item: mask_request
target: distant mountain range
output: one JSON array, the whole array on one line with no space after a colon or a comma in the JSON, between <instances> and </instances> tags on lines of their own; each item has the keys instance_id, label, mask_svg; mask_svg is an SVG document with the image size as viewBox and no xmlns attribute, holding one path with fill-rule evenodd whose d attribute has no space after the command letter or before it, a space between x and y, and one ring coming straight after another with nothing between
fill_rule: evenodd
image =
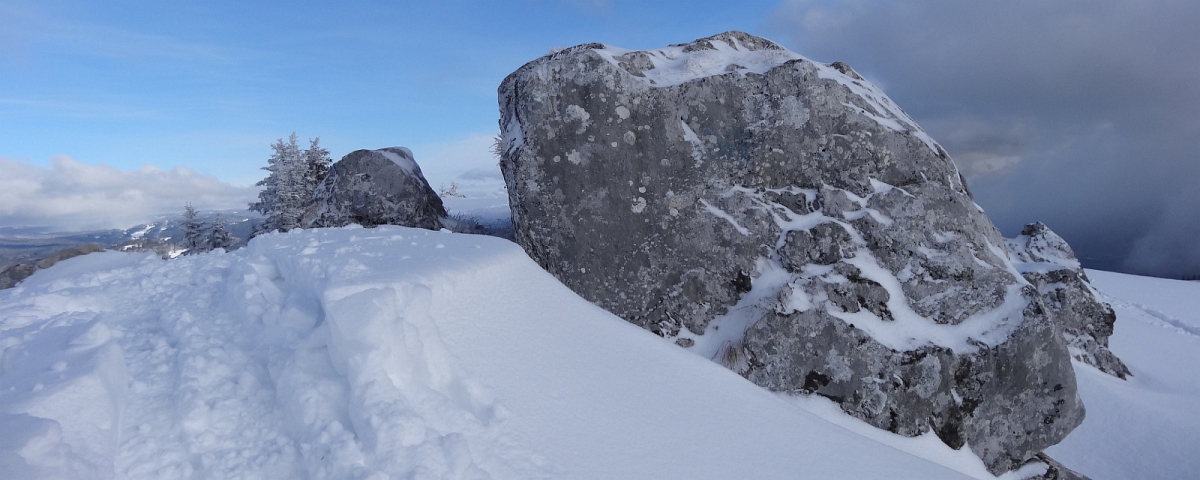
<instances>
[{"instance_id":1,"label":"distant mountain range","mask_svg":"<svg viewBox=\"0 0 1200 480\"><path fill-rule=\"evenodd\" d=\"M55 231L45 227L0 227L0 271L15 264L39 259L64 249L79 245L95 243L111 250L138 251L152 251L164 256L170 256L176 242L183 237L181 227L182 215L163 215L150 222L125 229L119 229L72 232ZM199 214L201 219L208 225L219 213L225 226L239 241L239 246L244 245L261 219L259 214L246 211L210 211Z\"/></svg>"}]
</instances>

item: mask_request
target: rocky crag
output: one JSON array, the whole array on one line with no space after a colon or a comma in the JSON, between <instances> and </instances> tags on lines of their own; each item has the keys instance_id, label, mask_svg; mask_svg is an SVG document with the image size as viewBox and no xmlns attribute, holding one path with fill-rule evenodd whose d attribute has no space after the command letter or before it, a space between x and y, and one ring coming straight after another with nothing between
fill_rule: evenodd
<instances>
[{"instance_id":1,"label":"rocky crag","mask_svg":"<svg viewBox=\"0 0 1200 480\"><path fill-rule=\"evenodd\" d=\"M1004 239L978 206L948 155L890 99L846 65L815 63L763 39L735 31L685 44L647 51L631 51L598 44L579 45L532 61L507 77L499 88L502 170L508 186L516 239L537 262L582 296L631 322L726 363L751 381L775 391L819 394L838 402L843 410L881 428L910 436L933 430L952 448L967 445L997 474L1022 465L1067 435L1084 418L1061 322L1009 258Z\"/></svg>"},{"instance_id":2,"label":"rocky crag","mask_svg":"<svg viewBox=\"0 0 1200 480\"><path fill-rule=\"evenodd\" d=\"M447 215L441 200L425 179L410 150L403 147L391 147L375 150L356 150L332 165L313 193L313 204L304 215L301 224L308 228L325 227L338 227L354 224L370 227L388 224L436 230L442 228Z\"/></svg>"},{"instance_id":3,"label":"rocky crag","mask_svg":"<svg viewBox=\"0 0 1200 480\"><path fill-rule=\"evenodd\" d=\"M1116 317L1112 308L1100 298L1100 294L1092 287L1080 263L1068 243L1043 224L1039 222L1026 225L1019 236L1006 241L1015 267L1040 293L1043 305L1063 328L1070 353L1076 360L1093 366L1111 375L1124 379L1131 374L1127 366L1108 349L1108 338L1112 335Z\"/></svg>"}]
</instances>

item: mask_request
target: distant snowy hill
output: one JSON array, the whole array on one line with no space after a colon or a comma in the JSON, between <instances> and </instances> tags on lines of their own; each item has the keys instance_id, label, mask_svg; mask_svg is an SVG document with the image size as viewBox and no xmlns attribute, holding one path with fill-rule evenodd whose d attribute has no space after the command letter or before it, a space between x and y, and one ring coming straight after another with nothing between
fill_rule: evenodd
<instances>
[{"instance_id":1,"label":"distant snowy hill","mask_svg":"<svg viewBox=\"0 0 1200 480\"><path fill-rule=\"evenodd\" d=\"M628 323L581 299L532 262L518 246L497 238L383 226L376 228L318 229L260 236L244 249L163 260L149 254L106 252L65 260L0 295L0 478L461 478L466 479L993 478L967 449L953 452L934 436L904 438L867 426L820 397L796 398L771 394L722 367ZM1088 271L1120 316L1110 344L1135 375L1124 382L1079 363L1075 365L1088 415L1082 426L1049 452L1057 460L1094 478L1187 478L1200 469L1194 446L1200 444L1200 315L1200 284ZM1040 473L1036 464L1005 479Z\"/></svg>"},{"instance_id":2,"label":"distant snowy hill","mask_svg":"<svg viewBox=\"0 0 1200 480\"><path fill-rule=\"evenodd\" d=\"M96 243L109 248L115 248L139 240L150 240L158 242L168 242L182 238L181 215L165 215L131 228L77 232L63 232L41 227L0 227L0 269L11 263L47 255L61 249L81 244ZM242 242L248 239L260 217L257 213L231 210L219 212L201 212L200 219L208 224L219 213L227 229Z\"/></svg>"},{"instance_id":3,"label":"distant snowy hill","mask_svg":"<svg viewBox=\"0 0 1200 480\"><path fill-rule=\"evenodd\" d=\"M122 237L134 240L142 238L149 238L159 240L178 240L184 235L181 228L182 216L175 216L164 216L150 222L132 227L121 231ZM260 215L254 212L242 211L228 211L216 212L211 211L207 212L200 212L199 219L206 224L211 223L216 215L220 213L223 224L233 235L243 241L249 238Z\"/></svg>"},{"instance_id":4,"label":"distant snowy hill","mask_svg":"<svg viewBox=\"0 0 1200 480\"><path fill-rule=\"evenodd\" d=\"M56 251L73 246L91 243L97 243L105 245L114 245L129 239L128 235L120 230L110 230L83 232L57 232L43 228L31 227L2 227L0 231L0 269L14 262L47 255Z\"/></svg>"}]
</instances>

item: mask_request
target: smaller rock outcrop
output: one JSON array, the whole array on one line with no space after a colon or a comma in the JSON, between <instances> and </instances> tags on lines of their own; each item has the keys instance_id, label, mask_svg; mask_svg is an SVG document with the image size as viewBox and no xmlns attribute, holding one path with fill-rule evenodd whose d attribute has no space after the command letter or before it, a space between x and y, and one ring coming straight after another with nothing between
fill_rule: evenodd
<instances>
[{"instance_id":1,"label":"smaller rock outcrop","mask_svg":"<svg viewBox=\"0 0 1200 480\"><path fill-rule=\"evenodd\" d=\"M1074 359L1093 366L1109 374L1123 379L1131 374L1126 365L1108 349L1108 338L1112 335L1116 316L1111 306L1104 302L1092 286L1075 254L1067 242L1041 222L1026 225L1020 235L1006 241L1015 267L1037 290L1044 306L1062 327L1069 351Z\"/></svg>"},{"instance_id":2,"label":"smaller rock outcrop","mask_svg":"<svg viewBox=\"0 0 1200 480\"><path fill-rule=\"evenodd\" d=\"M30 276L38 270L49 268L57 263L67 259L91 253L99 252L104 250L103 246L96 244L85 244L71 247L61 250L43 258L12 265L0 272L0 289L5 289L13 287L21 281Z\"/></svg>"},{"instance_id":3,"label":"smaller rock outcrop","mask_svg":"<svg viewBox=\"0 0 1200 480\"><path fill-rule=\"evenodd\" d=\"M1043 453L1036 455L1032 462L1038 462L1046 465L1046 472L1038 475L1027 480L1090 480L1089 477L1070 469Z\"/></svg>"},{"instance_id":4,"label":"smaller rock outcrop","mask_svg":"<svg viewBox=\"0 0 1200 480\"><path fill-rule=\"evenodd\" d=\"M376 150L358 150L350 153L331 166L326 176L313 193L313 204L303 217L302 224L307 227L339 227L356 223L366 227L388 224L437 230L443 227L443 221L447 214L441 200L425 179L410 150L403 147L390 147Z\"/></svg>"}]
</instances>

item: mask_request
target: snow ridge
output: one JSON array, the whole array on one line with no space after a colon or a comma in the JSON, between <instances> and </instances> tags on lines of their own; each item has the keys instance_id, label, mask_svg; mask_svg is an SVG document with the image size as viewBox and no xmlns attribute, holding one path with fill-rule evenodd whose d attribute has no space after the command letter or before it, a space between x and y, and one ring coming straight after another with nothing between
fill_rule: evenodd
<instances>
[{"instance_id":1,"label":"snow ridge","mask_svg":"<svg viewBox=\"0 0 1200 480\"><path fill-rule=\"evenodd\" d=\"M5 347L0 378L0 414L30 416L29 428L5 434L20 447L27 476L43 478L374 478L379 475L425 478L543 478L544 471L505 428L505 410L488 390L463 374L446 348L427 310L434 290L419 277L370 278L379 247L401 244L413 250L441 248L451 234L399 228L376 240L372 251L340 238L344 246L321 248L326 236L264 235L241 251L184 257L166 263L153 256L110 252L92 255L89 270L54 269L7 292L0 311L0 347ZM421 272L421 261L413 260L408 267ZM441 275L455 275L452 264Z\"/></svg>"}]
</instances>

